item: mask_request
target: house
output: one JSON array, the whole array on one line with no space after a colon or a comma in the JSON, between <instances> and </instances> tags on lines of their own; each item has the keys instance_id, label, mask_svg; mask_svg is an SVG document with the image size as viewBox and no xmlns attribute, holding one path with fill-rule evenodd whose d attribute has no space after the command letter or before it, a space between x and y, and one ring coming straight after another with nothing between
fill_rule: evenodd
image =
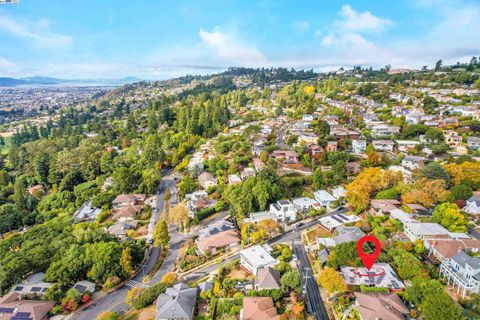
<instances>
[{"instance_id":1,"label":"house","mask_svg":"<svg viewBox=\"0 0 480 320\"><path fill-rule=\"evenodd\" d=\"M144 202L146 198L146 195L142 194L121 194L116 197L112 202L113 209L114 208L118 208L127 206L142 205L143 205Z\"/></svg>"},{"instance_id":2,"label":"house","mask_svg":"<svg viewBox=\"0 0 480 320\"><path fill-rule=\"evenodd\" d=\"M400 131L400 127L396 126L391 126L383 124L379 125L377 125L372 127L371 131L371 135L374 137L378 137L394 135L398 134Z\"/></svg>"},{"instance_id":3,"label":"house","mask_svg":"<svg viewBox=\"0 0 480 320\"><path fill-rule=\"evenodd\" d=\"M111 177L107 177L103 183L101 189L102 191L106 191L108 189L113 186L113 178Z\"/></svg>"},{"instance_id":4,"label":"house","mask_svg":"<svg viewBox=\"0 0 480 320\"><path fill-rule=\"evenodd\" d=\"M413 218L414 217L401 209L394 209L389 211L391 219L392 218L398 220L403 224L407 223L411 223L418 222L417 220Z\"/></svg>"},{"instance_id":5,"label":"house","mask_svg":"<svg viewBox=\"0 0 480 320\"><path fill-rule=\"evenodd\" d=\"M393 293L370 293L356 292L354 293L356 300L355 305L354 305L360 315L360 320L402 320L407 319L409 311L397 294Z\"/></svg>"},{"instance_id":6,"label":"house","mask_svg":"<svg viewBox=\"0 0 480 320\"><path fill-rule=\"evenodd\" d=\"M254 177L256 174L255 170L253 168L247 167L245 168L244 168L240 174L242 180L245 180L250 177Z\"/></svg>"},{"instance_id":7,"label":"house","mask_svg":"<svg viewBox=\"0 0 480 320\"><path fill-rule=\"evenodd\" d=\"M328 216L323 217L319 219L319 223L330 231L331 231L338 227L342 225L351 223L359 221L360 219L358 216L354 215L345 215L338 213L340 214L335 214Z\"/></svg>"},{"instance_id":8,"label":"house","mask_svg":"<svg viewBox=\"0 0 480 320\"><path fill-rule=\"evenodd\" d=\"M471 150L475 151L480 149L480 137L467 137L467 144Z\"/></svg>"},{"instance_id":9,"label":"house","mask_svg":"<svg viewBox=\"0 0 480 320\"><path fill-rule=\"evenodd\" d=\"M387 288L388 290L394 292L401 291L406 287L389 264L385 263L375 263L369 271L364 267L354 267L342 266L340 273L348 286L358 286L362 285L367 286L371 286L379 288Z\"/></svg>"},{"instance_id":10,"label":"house","mask_svg":"<svg viewBox=\"0 0 480 320\"><path fill-rule=\"evenodd\" d=\"M433 256L441 262L444 260L449 259L461 251L471 252L475 252L475 253L480 251L480 240L474 239L454 240L456 239L439 239L435 240L431 240L425 241L425 247L429 252Z\"/></svg>"},{"instance_id":11,"label":"house","mask_svg":"<svg viewBox=\"0 0 480 320\"><path fill-rule=\"evenodd\" d=\"M228 250L239 246L240 242L240 238L235 230L228 230L221 232L217 233L205 238L196 241L196 243L199 253L203 255L215 255L220 250L224 249Z\"/></svg>"},{"instance_id":12,"label":"house","mask_svg":"<svg viewBox=\"0 0 480 320\"><path fill-rule=\"evenodd\" d=\"M397 209L401 204L398 200L392 199L372 199L371 202L370 214L374 216L382 216L388 213L390 210Z\"/></svg>"},{"instance_id":13,"label":"house","mask_svg":"<svg viewBox=\"0 0 480 320\"><path fill-rule=\"evenodd\" d=\"M204 156L205 156L203 151L198 151L193 154L188 164L188 169L191 173L195 173L202 172L204 169Z\"/></svg>"},{"instance_id":14,"label":"house","mask_svg":"<svg viewBox=\"0 0 480 320\"><path fill-rule=\"evenodd\" d=\"M87 293L94 293L96 289L96 284L92 282L83 280L85 281L79 281L72 287L80 293L82 294Z\"/></svg>"},{"instance_id":15,"label":"house","mask_svg":"<svg viewBox=\"0 0 480 320\"><path fill-rule=\"evenodd\" d=\"M409 210L411 211L412 215L417 216L421 216L430 215L432 211L419 204L413 203L410 204L404 204L408 209Z\"/></svg>"},{"instance_id":16,"label":"house","mask_svg":"<svg viewBox=\"0 0 480 320\"><path fill-rule=\"evenodd\" d=\"M352 150L354 154L361 154L365 153L366 147L367 144L365 140L352 140Z\"/></svg>"},{"instance_id":17,"label":"house","mask_svg":"<svg viewBox=\"0 0 480 320\"><path fill-rule=\"evenodd\" d=\"M0 320L43 320L47 319L50 312L56 304L57 302L41 300L29 300L21 297L21 294L17 292L11 292L0 298Z\"/></svg>"},{"instance_id":18,"label":"house","mask_svg":"<svg viewBox=\"0 0 480 320\"><path fill-rule=\"evenodd\" d=\"M250 272L256 276L258 274L258 270L265 267L274 267L279 261L270 255L271 248L265 245L256 245L240 251L240 265Z\"/></svg>"},{"instance_id":19,"label":"house","mask_svg":"<svg viewBox=\"0 0 480 320\"><path fill-rule=\"evenodd\" d=\"M445 130L444 132L443 130L444 139L445 143L451 147L455 147L459 146L462 142L463 139L462 138L456 131L450 130Z\"/></svg>"},{"instance_id":20,"label":"house","mask_svg":"<svg viewBox=\"0 0 480 320\"><path fill-rule=\"evenodd\" d=\"M265 168L265 164L258 158L254 158L252 159L253 165L254 167L257 172L258 172L264 169Z\"/></svg>"},{"instance_id":21,"label":"house","mask_svg":"<svg viewBox=\"0 0 480 320\"><path fill-rule=\"evenodd\" d=\"M350 162L346 164L346 170L348 175L354 175L360 173L361 170L361 166L359 162Z\"/></svg>"},{"instance_id":22,"label":"house","mask_svg":"<svg viewBox=\"0 0 480 320\"><path fill-rule=\"evenodd\" d=\"M462 251L461 251L449 259L444 260L441 265L439 275L447 278L447 287L451 282L454 289L457 285L457 295L461 290L463 299L467 292L476 293L480 293L480 257L473 257Z\"/></svg>"},{"instance_id":23,"label":"house","mask_svg":"<svg viewBox=\"0 0 480 320\"><path fill-rule=\"evenodd\" d=\"M116 220L123 221L129 221L134 220L135 216L141 212L143 208L143 205L134 205L130 206L126 206L113 209L113 214L112 219L116 221Z\"/></svg>"},{"instance_id":24,"label":"house","mask_svg":"<svg viewBox=\"0 0 480 320\"><path fill-rule=\"evenodd\" d=\"M203 172L198 176L198 180L200 184L204 190L207 190L218 185L218 181L211 173L207 172Z\"/></svg>"},{"instance_id":25,"label":"house","mask_svg":"<svg viewBox=\"0 0 480 320\"><path fill-rule=\"evenodd\" d=\"M409 183L413 182L414 175L413 172L401 166L396 165L392 165L388 167L388 170L401 173L403 178L403 182L408 184Z\"/></svg>"},{"instance_id":26,"label":"house","mask_svg":"<svg viewBox=\"0 0 480 320\"><path fill-rule=\"evenodd\" d=\"M476 195L474 195L467 200L466 199L466 204L462 211L464 211L471 214L480 214L480 196Z\"/></svg>"},{"instance_id":27,"label":"house","mask_svg":"<svg viewBox=\"0 0 480 320\"><path fill-rule=\"evenodd\" d=\"M303 144L313 143L313 144L317 143L318 139L318 135L312 132L301 132L298 136L298 143L300 146L303 142Z\"/></svg>"},{"instance_id":28,"label":"house","mask_svg":"<svg viewBox=\"0 0 480 320\"><path fill-rule=\"evenodd\" d=\"M266 267L259 269L257 276L255 280L255 290L272 289L280 289L280 272L277 270L271 267Z\"/></svg>"},{"instance_id":29,"label":"house","mask_svg":"<svg viewBox=\"0 0 480 320\"><path fill-rule=\"evenodd\" d=\"M92 208L91 206L91 202L92 201L88 200L76 211L75 212L73 216L74 218L74 223L78 223L84 221L91 221L96 220L96 219L101 212L103 210L96 208Z\"/></svg>"},{"instance_id":30,"label":"house","mask_svg":"<svg viewBox=\"0 0 480 320\"><path fill-rule=\"evenodd\" d=\"M403 152L401 153L406 153L411 150L415 149L416 146L420 144L420 142L419 141L411 140L396 140L397 145L398 147L398 151Z\"/></svg>"},{"instance_id":31,"label":"house","mask_svg":"<svg viewBox=\"0 0 480 320\"><path fill-rule=\"evenodd\" d=\"M360 228L356 227L349 227L339 226L336 230L337 235L331 238L322 238L318 237L316 240L318 245L322 245L328 248L330 248L346 242L357 241L365 235L365 234Z\"/></svg>"},{"instance_id":32,"label":"house","mask_svg":"<svg viewBox=\"0 0 480 320\"><path fill-rule=\"evenodd\" d=\"M228 175L228 183L229 185L233 185L238 184L242 182L241 178L238 175L234 174L230 174L232 175Z\"/></svg>"},{"instance_id":33,"label":"house","mask_svg":"<svg viewBox=\"0 0 480 320\"><path fill-rule=\"evenodd\" d=\"M404 223L404 232L411 241L414 242L419 239L422 240L441 239L441 238L445 239L449 238L449 233L447 229L440 225L436 223L423 223L418 222L414 223Z\"/></svg>"},{"instance_id":34,"label":"house","mask_svg":"<svg viewBox=\"0 0 480 320\"><path fill-rule=\"evenodd\" d=\"M32 186L28 188L29 195L30 194L34 196L39 195L44 193L44 189L42 185L38 184L33 186Z\"/></svg>"},{"instance_id":35,"label":"house","mask_svg":"<svg viewBox=\"0 0 480 320\"><path fill-rule=\"evenodd\" d=\"M138 221L118 221L117 223L111 226L107 229L108 233L116 237L121 240L123 240L127 239L127 231L136 229L138 225Z\"/></svg>"},{"instance_id":36,"label":"house","mask_svg":"<svg viewBox=\"0 0 480 320\"><path fill-rule=\"evenodd\" d=\"M157 299L156 306L157 312L155 320L185 320L194 318L194 310L198 291L197 287L192 288L184 283L179 283L171 287L167 288L165 292L159 295Z\"/></svg>"},{"instance_id":37,"label":"house","mask_svg":"<svg viewBox=\"0 0 480 320\"><path fill-rule=\"evenodd\" d=\"M297 211L306 212L312 208L315 209L319 207L319 203L315 200L307 197L300 197L302 198L297 198L292 200L292 202Z\"/></svg>"},{"instance_id":38,"label":"house","mask_svg":"<svg viewBox=\"0 0 480 320\"><path fill-rule=\"evenodd\" d=\"M268 220L272 220L277 221L277 216L269 211L262 211L260 212L256 212L250 213L250 217L243 220L243 223L257 223L261 221Z\"/></svg>"},{"instance_id":39,"label":"house","mask_svg":"<svg viewBox=\"0 0 480 320\"><path fill-rule=\"evenodd\" d=\"M335 202L337 200L336 198L325 190L319 190L314 192L314 197L317 202L323 207L326 208L330 208L334 201Z\"/></svg>"},{"instance_id":40,"label":"house","mask_svg":"<svg viewBox=\"0 0 480 320\"><path fill-rule=\"evenodd\" d=\"M271 297L243 297L243 307L240 312L240 320L279 320L280 316L277 314L277 310L275 306Z\"/></svg>"},{"instance_id":41,"label":"house","mask_svg":"<svg viewBox=\"0 0 480 320\"><path fill-rule=\"evenodd\" d=\"M286 164L297 164L299 160L299 158L298 154L294 151L280 151L276 150L278 151L274 151L269 155L272 157L277 161L282 162Z\"/></svg>"},{"instance_id":42,"label":"house","mask_svg":"<svg viewBox=\"0 0 480 320\"><path fill-rule=\"evenodd\" d=\"M197 239L201 240L217 234L225 231L232 230L236 230L235 225L231 222L227 220L220 220L208 224L203 228L198 231L197 232Z\"/></svg>"},{"instance_id":43,"label":"house","mask_svg":"<svg viewBox=\"0 0 480 320\"><path fill-rule=\"evenodd\" d=\"M330 152L335 152L337 151L337 147L338 145L337 141L327 141L327 143L325 147L325 151Z\"/></svg>"},{"instance_id":44,"label":"house","mask_svg":"<svg viewBox=\"0 0 480 320\"><path fill-rule=\"evenodd\" d=\"M346 192L346 190L341 186L336 186L338 187L333 188L331 192L332 192L333 197L334 197L338 200L342 198L345 198Z\"/></svg>"},{"instance_id":45,"label":"house","mask_svg":"<svg viewBox=\"0 0 480 320\"><path fill-rule=\"evenodd\" d=\"M381 152L393 152L394 148L394 142L390 140L374 140L373 142L372 140L372 145L375 150Z\"/></svg>"},{"instance_id":46,"label":"house","mask_svg":"<svg viewBox=\"0 0 480 320\"><path fill-rule=\"evenodd\" d=\"M425 158L424 157L416 156L405 156L402 161L402 166L410 170L415 170L420 168L423 167L425 160Z\"/></svg>"},{"instance_id":47,"label":"house","mask_svg":"<svg viewBox=\"0 0 480 320\"><path fill-rule=\"evenodd\" d=\"M188 194L185 195L186 203L186 207L188 211L191 218L194 218L196 212L204 209L214 207L217 202L217 200L213 200L208 198L208 193L203 190L199 190L192 193Z\"/></svg>"},{"instance_id":48,"label":"house","mask_svg":"<svg viewBox=\"0 0 480 320\"><path fill-rule=\"evenodd\" d=\"M45 273L37 273L28 277L26 280L19 284L14 285L11 291L22 295L27 294L34 294L42 296L45 294L48 289L54 285L54 283L45 282L44 279Z\"/></svg>"},{"instance_id":49,"label":"house","mask_svg":"<svg viewBox=\"0 0 480 320\"><path fill-rule=\"evenodd\" d=\"M297 210L292 203L288 200L280 200L275 203L270 204L270 212L274 214L276 216L277 220L284 222L294 221L296 220L296 216Z\"/></svg>"}]
</instances>

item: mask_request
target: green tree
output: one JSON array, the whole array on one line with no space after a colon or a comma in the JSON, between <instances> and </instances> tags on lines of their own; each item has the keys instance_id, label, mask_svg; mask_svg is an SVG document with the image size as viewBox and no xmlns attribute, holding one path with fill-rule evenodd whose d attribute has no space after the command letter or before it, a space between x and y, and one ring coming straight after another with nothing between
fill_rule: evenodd
<instances>
[{"instance_id":1,"label":"green tree","mask_svg":"<svg viewBox=\"0 0 480 320\"><path fill-rule=\"evenodd\" d=\"M450 193L451 191L451 195L454 200L458 200L460 199L465 200L469 199L472 195L473 194L472 189L471 187L464 184L460 184L451 188Z\"/></svg>"},{"instance_id":2,"label":"green tree","mask_svg":"<svg viewBox=\"0 0 480 320\"><path fill-rule=\"evenodd\" d=\"M157 223L153 237L155 246L161 246L166 247L170 241L170 237L167 223L165 220L161 220Z\"/></svg>"},{"instance_id":3,"label":"green tree","mask_svg":"<svg viewBox=\"0 0 480 320\"><path fill-rule=\"evenodd\" d=\"M433 221L440 224L446 228L451 232L466 232L468 225L468 221L465 217L461 212L457 205L452 203L443 203L436 206L433 213L432 218Z\"/></svg>"},{"instance_id":4,"label":"green tree","mask_svg":"<svg viewBox=\"0 0 480 320\"><path fill-rule=\"evenodd\" d=\"M296 270L292 270L284 273L280 279L281 287L284 292L287 292L291 290L295 291L296 293L300 293L301 291L301 277L300 273Z\"/></svg>"},{"instance_id":5,"label":"green tree","mask_svg":"<svg viewBox=\"0 0 480 320\"><path fill-rule=\"evenodd\" d=\"M314 171L312 181L313 179L313 188L316 190L320 189L323 185L324 183L324 179L323 174L320 167L316 167Z\"/></svg>"},{"instance_id":6,"label":"green tree","mask_svg":"<svg viewBox=\"0 0 480 320\"><path fill-rule=\"evenodd\" d=\"M5 204L0 207L0 235L8 231L11 231L20 227L22 223L22 215L20 211L15 204Z\"/></svg>"},{"instance_id":7,"label":"green tree","mask_svg":"<svg viewBox=\"0 0 480 320\"><path fill-rule=\"evenodd\" d=\"M35 158L34 165L36 175L39 182L44 185L48 185L48 180L50 164L50 159L48 154L44 152L39 152Z\"/></svg>"},{"instance_id":8,"label":"green tree","mask_svg":"<svg viewBox=\"0 0 480 320\"><path fill-rule=\"evenodd\" d=\"M122 268L125 274L128 276L132 275L134 271L132 260L131 249L130 247L127 247L122 250L122 253L120 259L120 265Z\"/></svg>"},{"instance_id":9,"label":"green tree","mask_svg":"<svg viewBox=\"0 0 480 320\"><path fill-rule=\"evenodd\" d=\"M447 185L448 185L450 181L450 177L448 173L442 166L435 162L432 162L425 166L424 166L420 172L420 176L426 178L430 180L435 180L440 179L444 180Z\"/></svg>"},{"instance_id":10,"label":"green tree","mask_svg":"<svg viewBox=\"0 0 480 320\"><path fill-rule=\"evenodd\" d=\"M440 71L442 68L442 61L441 59L437 61L435 65L435 71Z\"/></svg>"}]
</instances>

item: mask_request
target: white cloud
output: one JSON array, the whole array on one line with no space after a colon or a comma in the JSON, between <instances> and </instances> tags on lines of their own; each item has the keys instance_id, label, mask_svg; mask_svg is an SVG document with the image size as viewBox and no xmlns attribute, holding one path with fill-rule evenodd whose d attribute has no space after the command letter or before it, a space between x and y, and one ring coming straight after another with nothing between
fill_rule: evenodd
<instances>
[{"instance_id":1,"label":"white cloud","mask_svg":"<svg viewBox=\"0 0 480 320\"><path fill-rule=\"evenodd\" d=\"M200 28L199 35L206 47L213 51L213 53L222 59L239 66L257 66L266 62L266 58L259 50L252 46L244 43L233 33L222 32L217 27L211 32L201 29Z\"/></svg>"},{"instance_id":2,"label":"white cloud","mask_svg":"<svg viewBox=\"0 0 480 320\"><path fill-rule=\"evenodd\" d=\"M310 24L308 21L304 20L297 20L292 23L292 26L296 32L301 33L308 31L310 28Z\"/></svg>"},{"instance_id":3,"label":"white cloud","mask_svg":"<svg viewBox=\"0 0 480 320\"><path fill-rule=\"evenodd\" d=\"M344 29L357 32L366 31L380 31L393 22L391 20L380 17L374 15L368 11L362 12L355 11L350 5L343 5L340 12L340 16L344 18L336 21L337 25Z\"/></svg>"},{"instance_id":4,"label":"white cloud","mask_svg":"<svg viewBox=\"0 0 480 320\"><path fill-rule=\"evenodd\" d=\"M51 49L68 48L73 44L73 38L70 36L57 33L50 30L50 22L46 19L42 19L36 22L19 21L7 16L0 16L0 32L4 32L12 35L18 38L25 39L32 41L34 45L44 48L53 48Z\"/></svg>"}]
</instances>

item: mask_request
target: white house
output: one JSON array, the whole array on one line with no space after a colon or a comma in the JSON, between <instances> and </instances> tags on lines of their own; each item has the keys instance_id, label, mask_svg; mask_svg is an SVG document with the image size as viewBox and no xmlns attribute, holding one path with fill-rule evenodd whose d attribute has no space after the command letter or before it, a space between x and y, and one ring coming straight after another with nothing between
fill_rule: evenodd
<instances>
[{"instance_id":1,"label":"white house","mask_svg":"<svg viewBox=\"0 0 480 320\"><path fill-rule=\"evenodd\" d=\"M367 144L365 140L352 140L352 147L353 153L358 154L360 154L365 153L366 147Z\"/></svg>"},{"instance_id":2,"label":"white house","mask_svg":"<svg viewBox=\"0 0 480 320\"><path fill-rule=\"evenodd\" d=\"M237 175L235 174L231 174L233 175L228 175L228 181L229 185L234 185L242 182L241 178Z\"/></svg>"},{"instance_id":3,"label":"white house","mask_svg":"<svg viewBox=\"0 0 480 320\"><path fill-rule=\"evenodd\" d=\"M337 199L325 190L319 190L315 192L314 193L314 197L315 199L322 207L327 208L331 207L332 203Z\"/></svg>"},{"instance_id":4,"label":"white house","mask_svg":"<svg viewBox=\"0 0 480 320\"><path fill-rule=\"evenodd\" d=\"M259 269L266 267L274 267L279 261L270 255L271 249L268 245L256 245L240 251L240 264L249 271L256 276Z\"/></svg>"},{"instance_id":5,"label":"white house","mask_svg":"<svg viewBox=\"0 0 480 320\"><path fill-rule=\"evenodd\" d=\"M414 156L405 156L403 160L402 161L402 166L410 170L413 170L418 169L424 165L425 159L424 157Z\"/></svg>"},{"instance_id":6,"label":"white house","mask_svg":"<svg viewBox=\"0 0 480 320\"><path fill-rule=\"evenodd\" d=\"M376 140L372 141L372 143L373 148L377 151L384 152L393 152L394 147L394 143L390 140Z\"/></svg>"},{"instance_id":7,"label":"white house","mask_svg":"<svg viewBox=\"0 0 480 320\"><path fill-rule=\"evenodd\" d=\"M338 201L341 198L345 198L346 192L346 191L342 186L338 186L334 188L333 188L331 192L332 192L333 197L335 197Z\"/></svg>"},{"instance_id":8,"label":"white house","mask_svg":"<svg viewBox=\"0 0 480 320\"><path fill-rule=\"evenodd\" d=\"M384 136L388 136L392 135L397 134L400 132L400 127L396 126L391 126L383 124L381 125L373 126L371 130L371 132L372 136L377 137Z\"/></svg>"},{"instance_id":9,"label":"white house","mask_svg":"<svg viewBox=\"0 0 480 320\"><path fill-rule=\"evenodd\" d=\"M198 176L198 180L200 184L204 190L208 190L209 188L214 187L218 184L218 181L211 173L207 172L203 172Z\"/></svg>"},{"instance_id":10,"label":"white house","mask_svg":"<svg viewBox=\"0 0 480 320\"><path fill-rule=\"evenodd\" d=\"M295 208L299 211L303 211L303 212L307 211L311 208L313 208L315 209L319 207L319 203L315 200L307 197L300 197L302 198L297 198L292 200L292 202Z\"/></svg>"},{"instance_id":11,"label":"white house","mask_svg":"<svg viewBox=\"0 0 480 320\"><path fill-rule=\"evenodd\" d=\"M404 231L408 238L413 242L419 239L424 240L436 239L441 238L448 238L450 234L447 229L440 225L436 223L422 223L417 222L413 223L404 223Z\"/></svg>"},{"instance_id":12,"label":"white house","mask_svg":"<svg viewBox=\"0 0 480 320\"><path fill-rule=\"evenodd\" d=\"M447 286L452 283L454 290L457 285L457 295L462 291L463 298L466 292L480 293L480 257L473 257L462 251L461 251L449 259L443 261L440 268L440 275L447 278Z\"/></svg>"},{"instance_id":13,"label":"white house","mask_svg":"<svg viewBox=\"0 0 480 320\"><path fill-rule=\"evenodd\" d=\"M270 204L270 212L274 214L277 218L277 220L284 222L287 221L294 221L296 220L296 216L297 210L292 203L288 200L280 200L275 203Z\"/></svg>"},{"instance_id":14,"label":"white house","mask_svg":"<svg viewBox=\"0 0 480 320\"><path fill-rule=\"evenodd\" d=\"M353 215L333 214L333 215L322 217L319 221L319 223L329 230L331 231L338 227L342 225L359 221L360 219L357 215Z\"/></svg>"},{"instance_id":15,"label":"white house","mask_svg":"<svg viewBox=\"0 0 480 320\"><path fill-rule=\"evenodd\" d=\"M467 200L466 203L465 207L462 209L466 212L472 214L480 214L480 196L473 196Z\"/></svg>"},{"instance_id":16,"label":"white house","mask_svg":"<svg viewBox=\"0 0 480 320\"><path fill-rule=\"evenodd\" d=\"M396 142L398 146L398 150L401 152L405 153L415 148L416 146L420 144L420 142L419 141L411 140L396 140Z\"/></svg>"}]
</instances>

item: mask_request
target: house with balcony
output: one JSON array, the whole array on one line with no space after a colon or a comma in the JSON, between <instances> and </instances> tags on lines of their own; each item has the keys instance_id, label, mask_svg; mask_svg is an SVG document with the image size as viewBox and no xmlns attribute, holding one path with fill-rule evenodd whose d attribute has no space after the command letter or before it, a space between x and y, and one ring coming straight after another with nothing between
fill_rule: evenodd
<instances>
[{"instance_id":1,"label":"house with balcony","mask_svg":"<svg viewBox=\"0 0 480 320\"><path fill-rule=\"evenodd\" d=\"M390 140L374 140L373 142L372 140L372 145L375 150L381 152L393 152L394 148L394 142Z\"/></svg>"},{"instance_id":2,"label":"house with balcony","mask_svg":"<svg viewBox=\"0 0 480 320\"><path fill-rule=\"evenodd\" d=\"M419 141L411 140L396 140L397 145L398 147L398 151L403 152L401 153L406 153L410 150L416 149L415 148L416 146L420 144L420 142Z\"/></svg>"},{"instance_id":3,"label":"house with balcony","mask_svg":"<svg viewBox=\"0 0 480 320\"><path fill-rule=\"evenodd\" d=\"M400 131L400 127L396 126L392 126L384 124L380 124L382 125L377 125L372 127L371 131L371 135L375 137L381 137L395 135L399 133Z\"/></svg>"},{"instance_id":4,"label":"house with balcony","mask_svg":"<svg viewBox=\"0 0 480 320\"><path fill-rule=\"evenodd\" d=\"M330 208L335 201L337 200L335 197L325 190L319 190L314 192L314 197L317 202L320 203L321 206L325 208Z\"/></svg>"},{"instance_id":5,"label":"house with balcony","mask_svg":"<svg viewBox=\"0 0 480 320\"><path fill-rule=\"evenodd\" d=\"M420 168L423 167L424 163L425 163L425 159L424 157L416 156L405 156L402 161L402 166L410 170L415 170Z\"/></svg>"},{"instance_id":6,"label":"house with balcony","mask_svg":"<svg viewBox=\"0 0 480 320\"><path fill-rule=\"evenodd\" d=\"M287 164L296 164L299 162L299 158L298 154L294 151L287 151L289 150L284 151L276 150L277 151L273 151L270 155L272 157L277 161Z\"/></svg>"},{"instance_id":7,"label":"house with balcony","mask_svg":"<svg viewBox=\"0 0 480 320\"><path fill-rule=\"evenodd\" d=\"M440 268L440 275L447 279L447 286L452 285L454 290L457 286L457 294L463 293L462 294L463 299L466 293L480 293L480 258L468 255L466 252L461 251L449 259L443 261Z\"/></svg>"}]
</instances>

